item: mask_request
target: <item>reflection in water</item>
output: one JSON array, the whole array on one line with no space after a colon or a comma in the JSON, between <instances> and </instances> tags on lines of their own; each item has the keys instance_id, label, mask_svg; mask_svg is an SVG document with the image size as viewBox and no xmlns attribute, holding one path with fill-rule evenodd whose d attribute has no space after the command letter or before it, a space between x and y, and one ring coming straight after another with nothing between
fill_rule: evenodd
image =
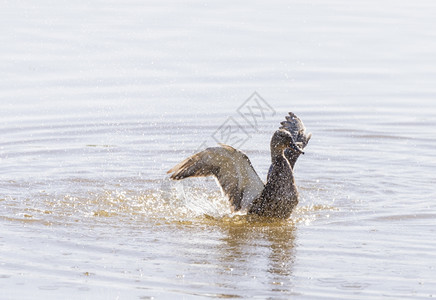
<instances>
[{"instance_id":1,"label":"reflection in water","mask_svg":"<svg viewBox=\"0 0 436 300\"><path fill-rule=\"evenodd\" d=\"M295 228L292 226L283 226L277 227L269 228L265 234L267 238L271 245L271 252L269 257L270 265L269 272L275 275L277 280L274 282L282 282L282 278L284 279L289 277L292 273L292 267L294 260L295 253L294 252Z\"/></svg>"},{"instance_id":2,"label":"reflection in water","mask_svg":"<svg viewBox=\"0 0 436 300\"><path fill-rule=\"evenodd\" d=\"M222 263L228 265L231 269L244 271L254 279L257 276L265 276L265 278L257 278L264 285L272 291L290 292L292 285L291 277L295 254L295 244L296 228L294 224L288 221L281 221L265 223L265 221L253 220L245 216L240 216L243 222L230 222L223 230L225 236L223 240L225 244L222 249ZM239 216L232 219L239 219Z\"/></svg>"}]
</instances>

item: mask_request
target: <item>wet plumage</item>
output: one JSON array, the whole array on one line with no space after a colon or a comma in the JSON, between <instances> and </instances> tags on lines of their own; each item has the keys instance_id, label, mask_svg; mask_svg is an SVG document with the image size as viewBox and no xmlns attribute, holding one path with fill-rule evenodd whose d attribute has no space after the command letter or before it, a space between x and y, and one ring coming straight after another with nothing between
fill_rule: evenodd
<instances>
[{"instance_id":1,"label":"wet plumage","mask_svg":"<svg viewBox=\"0 0 436 300\"><path fill-rule=\"evenodd\" d=\"M312 135L306 133L302 122L294 113L289 113L279 130L273 134L270 145L271 153L271 165L265 185L255 171L248 157L242 152L228 145L208 148L189 157L169 170L168 173L172 173L171 179L180 180L189 177L215 176L224 193L229 199L234 211L245 210L250 214L254 214L262 216L282 218L288 218L298 202L298 193L293 174L293 168L299 156L307 145Z\"/></svg>"}]
</instances>

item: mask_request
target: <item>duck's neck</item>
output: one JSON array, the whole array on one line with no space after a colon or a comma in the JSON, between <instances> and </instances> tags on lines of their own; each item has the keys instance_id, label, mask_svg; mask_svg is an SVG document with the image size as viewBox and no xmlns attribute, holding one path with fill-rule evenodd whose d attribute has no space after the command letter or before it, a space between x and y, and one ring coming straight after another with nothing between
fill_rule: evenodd
<instances>
[{"instance_id":1,"label":"duck's neck","mask_svg":"<svg viewBox=\"0 0 436 300\"><path fill-rule=\"evenodd\" d=\"M293 181L294 183L294 178L292 168L289 162L284 155L284 149L281 150L277 149L273 149L276 150L271 152L271 161L272 159L271 171L278 170L280 170L280 173L284 173L286 174L281 174L282 176L286 176L290 178L292 183Z\"/></svg>"},{"instance_id":2,"label":"duck's neck","mask_svg":"<svg viewBox=\"0 0 436 300\"><path fill-rule=\"evenodd\" d=\"M284 157L284 153L285 149L284 148L276 147L271 147L270 152L271 150L271 156L272 162L273 162L278 159L281 159L279 158Z\"/></svg>"}]
</instances>

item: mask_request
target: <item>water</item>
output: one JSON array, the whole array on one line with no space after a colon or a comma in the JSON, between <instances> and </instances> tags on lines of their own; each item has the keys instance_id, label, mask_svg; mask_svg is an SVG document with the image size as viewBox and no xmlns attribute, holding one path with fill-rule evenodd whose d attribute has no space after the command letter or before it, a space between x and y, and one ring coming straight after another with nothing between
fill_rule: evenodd
<instances>
[{"instance_id":1,"label":"water","mask_svg":"<svg viewBox=\"0 0 436 300\"><path fill-rule=\"evenodd\" d=\"M68 298L106 299L237 298L311 299L428 298L435 296L436 160L434 156L436 119L436 40L433 1L359 1L262 2L241 3L225 2L129 1L41 1L1 2L0 7L0 223L0 287L3 299ZM212 146L219 127L231 116L251 136L240 148L247 153L261 178L265 178L269 163L268 140L289 110L300 116L313 137L296 167L296 179L302 200L289 221L275 222L233 215L212 179L171 183L165 171L202 146ZM253 129L236 111L255 90L274 109Z\"/></svg>"}]
</instances>

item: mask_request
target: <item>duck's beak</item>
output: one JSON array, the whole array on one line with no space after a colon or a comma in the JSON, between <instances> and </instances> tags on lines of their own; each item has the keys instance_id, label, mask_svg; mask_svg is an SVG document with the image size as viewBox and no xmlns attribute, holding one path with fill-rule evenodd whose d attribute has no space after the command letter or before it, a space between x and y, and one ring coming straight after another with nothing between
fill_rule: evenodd
<instances>
[{"instance_id":1,"label":"duck's beak","mask_svg":"<svg viewBox=\"0 0 436 300\"><path fill-rule=\"evenodd\" d=\"M296 152L302 154L304 154L304 151L300 148L301 147L292 141L290 144L290 148Z\"/></svg>"}]
</instances>

